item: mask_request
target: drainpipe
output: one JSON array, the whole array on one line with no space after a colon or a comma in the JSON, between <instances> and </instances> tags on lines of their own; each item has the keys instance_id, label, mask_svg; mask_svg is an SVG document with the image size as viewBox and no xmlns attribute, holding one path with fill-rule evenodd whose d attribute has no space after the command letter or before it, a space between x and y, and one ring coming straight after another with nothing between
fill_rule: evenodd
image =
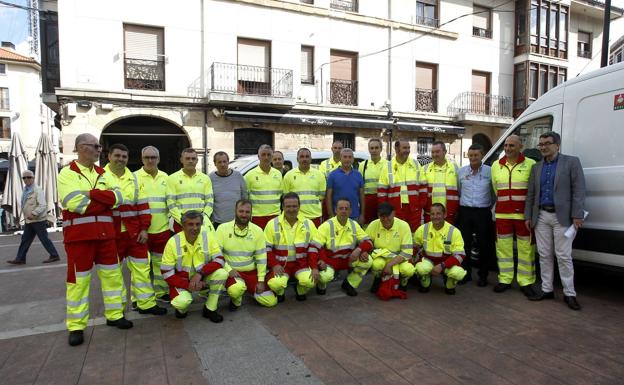
<instances>
[{"instance_id":1,"label":"drainpipe","mask_svg":"<svg viewBox=\"0 0 624 385\"><path fill-rule=\"evenodd\" d=\"M200 27L201 35L200 39L201 43L200 54L201 52L200 67L200 98L206 98L205 89L205 46L204 17L204 0L200 0ZM207 135L208 113L207 108L204 108L204 116L202 130L203 165L203 171L206 175L208 172L208 156L209 152L207 146Z\"/></svg>"},{"instance_id":2,"label":"drainpipe","mask_svg":"<svg viewBox=\"0 0 624 385\"><path fill-rule=\"evenodd\" d=\"M392 49L389 47L392 47L392 27L390 24L388 31L388 40L387 63L388 68L387 77L387 96L386 100L391 100L392 92L392 72L391 68L392 62ZM392 18L392 11L391 0L387 0L387 7L388 19L391 24Z\"/></svg>"},{"instance_id":3,"label":"drainpipe","mask_svg":"<svg viewBox=\"0 0 624 385\"><path fill-rule=\"evenodd\" d=\"M202 136L203 158L203 171L206 175L208 172L208 160L209 150L207 147L207 140L208 110L204 108L204 117L202 129Z\"/></svg>"}]
</instances>

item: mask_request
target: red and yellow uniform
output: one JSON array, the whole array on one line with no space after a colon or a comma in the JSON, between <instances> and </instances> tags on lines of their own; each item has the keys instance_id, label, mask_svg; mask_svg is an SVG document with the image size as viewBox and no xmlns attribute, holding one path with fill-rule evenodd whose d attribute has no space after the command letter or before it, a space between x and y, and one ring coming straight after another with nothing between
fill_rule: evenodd
<instances>
[{"instance_id":1,"label":"red and yellow uniform","mask_svg":"<svg viewBox=\"0 0 624 385\"><path fill-rule=\"evenodd\" d=\"M458 166L447 159L443 166L439 166L432 162L424 166L424 175L427 185L427 201L425 207L425 211L424 222L430 222L429 212L433 203L439 203L445 206L446 210L446 220L450 223L454 223L459 207L459 196L458 183L459 177Z\"/></svg>"},{"instance_id":2,"label":"red and yellow uniform","mask_svg":"<svg viewBox=\"0 0 624 385\"><path fill-rule=\"evenodd\" d=\"M373 160L367 160L359 163L359 170L363 177L364 181L365 204L364 221L365 224L369 224L377 218L377 211L378 201L377 192L380 174L387 172L387 166L388 160L381 158L376 164Z\"/></svg>"},{"instance_id":3,"label":"red and yellow uniform","mask_svg":"<svg viewBox=\"0 0 624 385\"><path fill-rule=\"evenodd\" d=\"M322 215L322 203L326 190L326 178L319 170L311 168L305 173L298 168L287 172L283 179L283 193L293 192L297 193L300 199L300 212L303 217L312 220L315 226L320 226Z\"/></svg>"},{"instance_id":4,"label":"red and yellow uniform","mask_svg":"<svg viewBox=\"0 0 624 385\"><path fill-rule=\"evenodd\" d=\"M391 229L386 229L379 219L375 220L366 228L366 232L373 242L374 248L371 254L372 258L372 265L371 270L376 277L381 277L383 280L394 279L397 290L400 279L402 285L407 284L407 281L415 274L414 266L408 261L412 258L413 246L412 233L408 224L404 221L395 217ZM387 276L382 276L382 272L388 263L398 256L403 257L402 261L392 266L392 274Z\"/></svg>"},{"instance_id":5,"label":"red and yellow uniform","mask_svg":"<svg viewBox=\"0 0 624 385\"><path fill-rule=\"evenodd\" d=\"M279 215L280 211L280 198L283 190L282 175L280 171L271 167L268 172L265 172L258 166L245 174L244 178L248 189L249 199L253 205L252 222L263 229L269 221Z\"/></svg>"},{"instance_id":6,"label":"red and yellow uniform","mask_svg":"<svg viewBox=\"0 0 624 385\"><path fill-rule=\"evenodd\" d=\"M213 209L213 194L212 183L209 177L204 173L197 171L191 176L187 175L182 169L168 176L167 183L167 192L166 199L170 217L174 219L174 232L178 232L182 230L181 223L181 218L184 213L191 210L202 212L204 227L208 230L212 230L210 219Z\"/></svg>"}]
</instances>

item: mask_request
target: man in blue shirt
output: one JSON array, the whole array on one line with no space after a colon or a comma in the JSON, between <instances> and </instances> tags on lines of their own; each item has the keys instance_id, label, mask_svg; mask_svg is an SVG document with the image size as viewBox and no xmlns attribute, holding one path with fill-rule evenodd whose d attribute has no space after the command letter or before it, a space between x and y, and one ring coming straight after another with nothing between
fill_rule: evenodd
<instances>
[{"instance_id":1,"label":"man in blue shirt","mask_svg":"<svg viewBox=\"0 0 624 385\"><path fill-rule=\"evenodd\" d=\"M482 145L476 143L469 146L468 155L470 164L461 168L458 175L459 181L460 202L458 219L456 224L463 236L466 256L462 264L467 273L462 283L472 280L471 259L473 243L477 245L479 251L477 265L479 269L477 285L481 287L488 286L487 277L490 266L494 263L495 248L494 231L491 208L495 200L491 180L491 167L482 164L484 149Z\"/></svg>"},{"instance_id":2,"label":"man in blue shirt","mask_svg":"<svg viewBox=\"0 0 624 385\"><path fill-rule=\"evenodd\" d=\"M341 167L335 170L330 173L327 181L326 204L328 213L330 218L335 215L335 208L339 199L345 199L350 202L352 210L350 218L356 220L362 224L364 219L364 183L363 178L360 172L352 167L354 159L353 150L346 148L341 151Z\"/></svg>"}]
</instances>

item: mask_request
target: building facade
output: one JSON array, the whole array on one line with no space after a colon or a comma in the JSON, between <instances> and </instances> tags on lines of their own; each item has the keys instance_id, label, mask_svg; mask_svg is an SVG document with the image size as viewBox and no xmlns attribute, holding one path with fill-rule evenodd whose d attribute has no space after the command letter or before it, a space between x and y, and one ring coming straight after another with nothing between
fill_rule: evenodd
<instances>
[{"instance_id":1,"label":"building facade","mask_svg":"<svg viewBox=\"0 0 624 385\"><path fill-rule=\"evenodd\" d=\"M70 159L75 136L86 131L100 137L105 149L114 142L123 142L131 148L131 167L138 167L138 150L149 143L161 149L164 170L175 171L180 149L191 146L198 150L205 168L210 154L222 149L233 156L255 153L260 144L267 143L281 150L295 150L303 146L326 151L335 139L356 150L365 150L369 138L410 139L414 154L428 155L432 141L441 140L449 144L449 156L458 163L466 163L465 152L474 140L489 147L512 121L516 105L514 83L518 86L518 63L530 66L539 52L518 52L517 6L513 1L363 0L197 0L180 3L140 0L115 4L89 0L64 0L43 3L49 8L42 23L42 42L43 62L58 66L58 70L44 71L45 101L60 112L66 161ZM594 7L581 2L558 1L573 10L565 14L567 25L573 26L574 7ZM571 58L556 58L559 67L573 68ZM592 33L602 21L588 18Z\"/></svg>"}]
</instances>

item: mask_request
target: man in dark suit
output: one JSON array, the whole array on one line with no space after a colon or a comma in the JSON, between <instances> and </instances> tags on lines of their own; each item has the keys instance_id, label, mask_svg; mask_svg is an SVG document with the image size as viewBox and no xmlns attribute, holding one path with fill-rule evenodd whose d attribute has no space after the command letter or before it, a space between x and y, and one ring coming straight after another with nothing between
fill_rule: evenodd
<instances>
[{"instance_id":1,"label":"man in dark suit","mask_svg":"<svg viewBox=\"0 0 624 385\"><path fill-rule=\"evenodd\" d=\"M585 183L583 170L579 158L559 153L561 139L559 134L555 132L548 132L540 135L538 147L544 158L533 167L530 177L525 207L525 223L527 227L534 229L540 261L542 286L542 292L528 298L534 301L549 299L554 299L553 283L554 261L554 255L556 257L563 288L565 302L573 311L582 309L577 301L574 286L574 273L571 253L574 235L567 237L563 235L572 224L577 230L582 226L584 217Z\"/></svg>"}]
</instances>

